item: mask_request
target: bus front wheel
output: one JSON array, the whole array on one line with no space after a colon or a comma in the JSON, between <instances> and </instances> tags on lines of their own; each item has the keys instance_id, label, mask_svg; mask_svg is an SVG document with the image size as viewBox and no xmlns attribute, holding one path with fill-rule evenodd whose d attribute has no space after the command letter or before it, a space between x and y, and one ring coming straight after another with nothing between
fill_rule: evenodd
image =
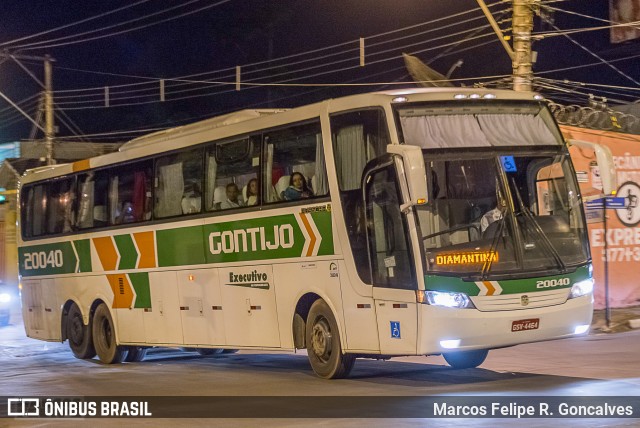
<instances>
[{"instance_id":1,"label":"bus front wheel","mask_svg":"<svg viewBox=\"0 0 640 428\"><path fill-rule=\"evenodd\" d=\"M67 314L66 325L66 336L68 340L69 347L76 358L81 359L88 359L93 358L96 354L94 347L92 336L92 327L91 322L87 325L84 324L82 313L76 303L72 303Z\"/></svg>"},{"instance_id":2,"label":"bus front wheel","mask_svg":"<svg viewBox=\"0 0 640 428\"><path fill-rule=\"evenodd\" d=\"M330 308L324 300L320 299L314 302L310 309L306 325L306 340L308 357L313 370L321 378L329 379L342 378L348 376L356 358L352 355L342 353L340 337L336 320Z\"/></svg>"},{"instance_id":3,"label":"bus front wheel","mask_svg":"<svg viewBox=\"0 0 640 428\"><path fill-rule=\"evenodd\" d=\"M101 303L94 312L92 329L94 346L100 361L106 364L120 363L126 358L127 352L127 347L116 346L116 333L112 317L106 304Z\"/></svg>"},{"instance_id":4,"label":"bus front wheel","mask_svg":"<svg viewBox=\"0 0 640 428\"><path fill-rule=\"evenodd\" d=\"M485 360L488 354L488 350L484 349L484 350L461 351L442 354L447 363L454 369L458 369L475 368L482 364Z\"/></svg>"}]
</instances>

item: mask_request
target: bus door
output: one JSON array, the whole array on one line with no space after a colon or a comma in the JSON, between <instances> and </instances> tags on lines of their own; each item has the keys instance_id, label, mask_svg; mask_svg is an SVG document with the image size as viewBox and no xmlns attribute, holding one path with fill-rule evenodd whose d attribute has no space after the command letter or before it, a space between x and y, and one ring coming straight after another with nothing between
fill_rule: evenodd
<instances>
[{"instance_id":1,"label":"bus door","mask_svg":"<svg viewBox=\"0 0 640 428\"><path fill-rule=\"evenodd\" d=\"M179 299L176 274L176 271L167 271L163 272L149 272L151 308L145 309L143 318L145 331L146 342L152 344L183 344L183 339L182 322L179 307Z\"/></svg>"},{"instance_id":2,"label":"bus door","mask_svg":"<svg viewBox=\"0 0 640 428\"><path fill-rule=\"evenodd\" d=\"M400 353L415 354L417 341L417 330L416 277L409 236L406 215L401 212L402 196L400 191L396 161L400 158L387 155L381 159L365 174L363 184L365 203L365 216L367 227L367 241L378 329L381 354L396 354Z\"/></svg>"},{"instance_id":3,"label":"bus door","mask_svg":"<svg viewBox=\"0 0 640 428\"><path fill-rule=\"evenodd\" d=\"M252 265L219 269L220 279L220 289L223 303L224 319L227 345L231 346L280 347L280 342L272 265Z\"/></svg>"},{"instance_id":4,"label":"bus door","mask_svg":"<svg viewBox=\"0 0 640 428\"><path fill-rule=\"evenodd\" d=\"M218 269L201 269L197 270L178 272L178 282L184 344L189 345L203 345L222 346L226 344L224 318L218 273Z\"/></svg>"}]
</instances>

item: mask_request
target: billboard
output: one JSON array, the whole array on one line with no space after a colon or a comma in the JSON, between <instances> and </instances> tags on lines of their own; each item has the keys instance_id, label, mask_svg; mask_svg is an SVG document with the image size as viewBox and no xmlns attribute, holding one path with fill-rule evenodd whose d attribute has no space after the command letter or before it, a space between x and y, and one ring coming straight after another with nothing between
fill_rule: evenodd
<instances>
[{"instance_id":1,"label":"billboard","mask_svg":"<svg viewBox=\"0 0 640 428\"><path fill-rule=\"evenodd\" d=\"M615 26L611 28L610 39L611 43L619 43L635 39L640 38L640 0L610 0L610 19L614 25L617 24L636 23L632 26Z\"/></svg>"},{"instance_id":2,"label":"billboard","mask_svg":"<svg viewBox=\"0 0 640 428\"><path fill-rule=\"evenodd\" d=\"M604 288L605 262L604 252L606 239L607 247L609 294L609 306L615 308L640 305L640 282L638 278L640 271L640 136L606 131L599 131L568 126L560 126L566 138L592 142L607 146L611 149L614 160L618 188L616 198L623 203L604 209L588 202L585 210L588 226L595 278L594 304L597 309L605 307L605 292ZM595 190L602 190L602 184L593 153L576 146L571 146L570 151L583 195L590 194ZM604 219L607 215L607 226L605 230Z\"/></svg>"}]
</instances>

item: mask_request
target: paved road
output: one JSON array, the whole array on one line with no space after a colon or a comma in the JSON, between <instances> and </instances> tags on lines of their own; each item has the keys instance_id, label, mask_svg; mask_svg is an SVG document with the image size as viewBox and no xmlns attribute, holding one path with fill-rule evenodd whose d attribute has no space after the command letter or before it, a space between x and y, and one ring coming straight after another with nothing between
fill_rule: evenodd
<instances>
[{"instance_id":1,"label":"paved road","mask_svg":"<svg viewBox=\"0 0 640 428\"><path fill-rule=\"evenodd\" d=\"M132 396L211 396L402 396L461 395L510 397L515 395L574 396L640 395L640 330L614 334L599 334L567 340L525 345L492 351L481 368L455 371L449 368L441 357L407 357L386 361L358 360L349 379L331 381L321 380L313 375L304 353L293 354L242 351L238 354L208 357L173 349L153 349L144 362L105 366L94 360L81 361L73 358L66 344L42 342L26 338L19 317L14 317L12 325L0 329L0 367L3 373L0 379L0 396L25 396L33 395ZM259 422L266 426L334 425L345 426L362 426L362 419L306 419L303 425L300 419L272 419ZM406 425L448 426L452 420L370 419L366 423L373 426ZM138 426L177 425L208 426L212 421L193 419L170 420L136 421ZM515 425L518 420L456 419L455 426L478 426ZM638 426L640 420L591 419L579 421L582 426ZM572 425L571 420L527 420L527 426ZM252 426L256 421L244 419L219 419L216 425ZM0 420L0 426L42 426L35 421ZM115 425L123 421L95 420L83 422L92 426ZM56 426L69 426L68 421L46 422Z\"/></svg>"}]
</instances>

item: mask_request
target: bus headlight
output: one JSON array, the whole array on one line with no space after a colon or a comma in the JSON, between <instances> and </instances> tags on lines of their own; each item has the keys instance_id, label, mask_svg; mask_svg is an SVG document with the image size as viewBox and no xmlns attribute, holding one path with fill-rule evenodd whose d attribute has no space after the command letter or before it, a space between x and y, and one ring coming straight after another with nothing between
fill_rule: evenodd
<instances>
[{"instance_id":1,"label":"bus headlight","mask_svg":"<svg viewBox=\"0 0 640 428\"><path fill-rule=\"evenodd\" d=\"M469 298L467 294L458 292L449 292L433 291L429 290L425 291L419 290L417 293L417 299L419 303L424 303L435 306L439 306L462 309L469 308L475 308L475 307Z\"/></svg>"},{"instance_id":2,"label":"bus headlight","mask_svg":"<svg viewBox=\"0 0 640 428\"><path fill-rule=\"evenodd\" d=\"M11 295L8 293L0 293L0 303L9 303L11 300Z\"/></svg>"},{"instance_id":3,"label":"bus headlight","mask_svg":"<svg viewBox=\"0 0 640 428\"><path fill-rule=\"evenodd\" d=\"M572 286L569 298L575 298L583 296L592 293L594 288L594 282L592 278L590 278L576 283Z\"/></svg>"}]
</instances>

